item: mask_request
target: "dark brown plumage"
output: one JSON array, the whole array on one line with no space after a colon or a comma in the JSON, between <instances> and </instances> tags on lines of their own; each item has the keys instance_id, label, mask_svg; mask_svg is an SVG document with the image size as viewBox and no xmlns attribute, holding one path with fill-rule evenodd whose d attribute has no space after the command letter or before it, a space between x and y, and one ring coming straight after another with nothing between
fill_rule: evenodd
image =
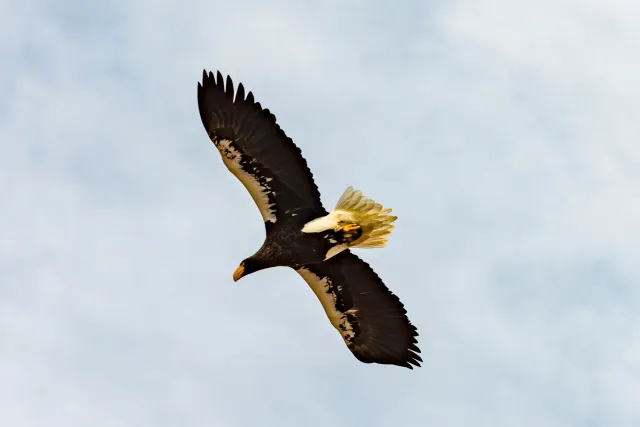
<instances>
[{"instance_id":1,"label":"dark brown plumage","mask_svg":"<svg viewBox=\"0 0 640 427\"><path fill-rule=\"evenodd\" d=\"M242 262L234 274L234 281L257 271L275 266L288 266L298 272L309 285L321 303L329 319L356 358L365 363L391 364L410 368L420 365L416 328L409 321L402 303L385 285L368 264L346 249L334 252L328 251L346 242L347 236L344 231L331 229L320 232L302 232L303 225L328 214L321 203L320 194L301 151L277 124L275 116L255 101L252 92L245 93L244 85L239 84L236 91L229 76L225 80L220 72L214 73L204 71L202 83L198 84L198 103L201 119L209 137L218 150L225 165L241 182L249 192L259 209L265 224L266 237L261 248L253 255Z\"/></svg>"}]
</instances>

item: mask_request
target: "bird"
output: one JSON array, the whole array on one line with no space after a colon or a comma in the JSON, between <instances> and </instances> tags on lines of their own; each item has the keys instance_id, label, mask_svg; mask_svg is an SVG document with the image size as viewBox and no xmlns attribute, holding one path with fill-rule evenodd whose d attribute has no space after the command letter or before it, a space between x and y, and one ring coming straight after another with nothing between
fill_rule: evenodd
<instances>
[{"instance_id":1,"label":"bird","mask_svg":"<svg viewBox=\"0 0 640 427\"><path fill-rule=\"evenodd\" d=\"M350 186L345 190L332 211L328 212L323 206L318 188L301 150L278 124L274 114L255 100L254 95L240 82L235 89L232 77L205 70L197 90L197 100L201 120L207 135L220 154L223 163L247 190L258 208L265 226L265 236L262 246L252 255L243 260L233 273L234 283L250 274L272 267L289 267L298 273L311 289L321 304L329 320L355 358L367 364L394 365L411 369L422 366L417 343L418 331L408 318L404 305L367 263L351 251L352 248L380 248L385 247L397 216L391 215L391 211Z\"/></svg>"}]
</instances>

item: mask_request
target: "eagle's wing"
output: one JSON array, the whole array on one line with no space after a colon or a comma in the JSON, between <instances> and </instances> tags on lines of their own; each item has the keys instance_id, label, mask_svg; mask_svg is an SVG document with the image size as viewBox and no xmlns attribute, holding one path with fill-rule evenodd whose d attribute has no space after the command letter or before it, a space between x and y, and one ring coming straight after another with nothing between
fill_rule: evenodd
<instances>
[{"instance_id":1,"label":"eagle's wing","mask_svg":"<svg viewBox=\"0 0 640 427\"><path fill-rule=\"evenodd\" d=\"M384 284L370 266L348 250L325 261L296 268L297 272L304 278L320 301L332 325L338 330L346 344L356 358L365 363L393 364L413 369L412 365L419 366L422 360L418 354L420 350L417 346L417 330L408 319L403 304Z\"/></svg>"},{"instance_id":2,"label":"eagle's wing","mask_svg":"<svg viewBox=\"0 0 640 427\"><path fill-rule=\"evenodd\" d=\"M305 160L300 150L278 125L275 116L267 109L263 109L251 92L246 93L241 82L235 91L231 78L227 76L225 84L222 74L218 71L216 76L211 72L204 71L202 83L198 83L198 105L202 122L210 138L219 151L226 166L241 182L249 192L259 209L265 223L275 223L278 219L292 214L301 216L314 217L327 214L320 201L320 194Z\"/></svg>"}]
</instances>

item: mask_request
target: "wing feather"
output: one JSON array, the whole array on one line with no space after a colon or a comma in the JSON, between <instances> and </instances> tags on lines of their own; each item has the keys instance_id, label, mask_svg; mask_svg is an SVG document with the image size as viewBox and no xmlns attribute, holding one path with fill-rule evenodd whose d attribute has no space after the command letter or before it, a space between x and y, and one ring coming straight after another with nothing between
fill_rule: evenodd
<instances>
[{"instance_id":1,"label":"wing feather","mask_svg":"<svg viewBox=\"0 0 640 427\"><path fill-rule=\"evenodd\" d=\"M421 359L419 355L420 351L417 345L417 330L407 317L405 308L397 296L392 293L368 264L354 254L347 250L323 262L299 267L295 269L308 284L320 301L332 325L338 330L347 346L357 359L365 363L391 364L413 369L413 366L420 366Z\"/></svg>"},{"instance_id":2,"label":"wing feather","mask_svg":"<svg viewBox=\"0 0 640 427\"><path fill-rule=\"evenodd\" d=\"M327 214L320 201L320 194L301 151L277 124L275 115L255 101L253 92L246 93L244 85L240 83L235 91L233 82L230 76L224 78L220 71L208 73L204 70L202 82L198 84L198 103L201 120L208 135L221 154L223 162L247 189L259 209L265 223L274 223L280 218L290 215L294 212L301 217L315 217Z\"/></svg>"}]
</instances>

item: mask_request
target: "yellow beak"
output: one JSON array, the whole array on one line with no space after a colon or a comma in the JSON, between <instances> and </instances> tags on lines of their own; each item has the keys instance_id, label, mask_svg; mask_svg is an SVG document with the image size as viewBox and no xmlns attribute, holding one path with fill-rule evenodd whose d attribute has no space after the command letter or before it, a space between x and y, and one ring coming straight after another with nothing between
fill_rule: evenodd
<instances>
[{"instance_id":1,"label":"yellow beak","mask_svg":"<svg viewBox=\"0 0 640 427\"><path fill-rule=\"evenodd\" d=\"M243 275L244 271L244 267L245 266L241 265L234 271L233 276L233 278L234 282L238 281Z\"/></svg>"}]
</instances>

